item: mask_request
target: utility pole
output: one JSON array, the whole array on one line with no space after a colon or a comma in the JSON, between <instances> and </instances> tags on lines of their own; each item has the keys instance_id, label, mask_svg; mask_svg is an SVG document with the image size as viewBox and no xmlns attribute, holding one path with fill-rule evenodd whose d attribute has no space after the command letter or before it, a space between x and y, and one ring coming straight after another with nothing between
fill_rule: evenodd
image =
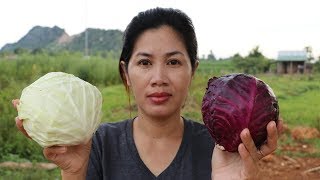
<instances>
[{"instance_id":1,"label":"utility pole","mask_svg":"<svg viewBox=\"0 0 320 180\"><path fill-rule=\"evenodd\" d=\"M84 16L85 31L85 42L84 47L85 45L84 51L84 55L86 60L87 59L89 58L88 39L88 34L87 21L88 11L88 7L87 0L83 0L85 1L84 4L84 9L85 13L84 11L85 17Z\"/></svg>"},{"instance_id":2,"label":"utility pole","mask_svg":"<svg viewBox=\"0 0 320 180\"><path fill-rule=\"evenodd\" d=\"M88 53L89 55L88 50L88 30L86 27L85 34L85 58L89 58L89 56Z\"/></svg>"}]
</instances>

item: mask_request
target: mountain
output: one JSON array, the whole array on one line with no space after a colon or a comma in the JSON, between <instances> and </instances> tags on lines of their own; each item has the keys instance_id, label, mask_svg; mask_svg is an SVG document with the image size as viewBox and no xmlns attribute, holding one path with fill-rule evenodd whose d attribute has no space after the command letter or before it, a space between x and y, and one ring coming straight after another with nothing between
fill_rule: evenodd
<instances>
[{"instance_id":1,"label":"mountain","mask_svg":"<svg viewBox=\"0 0 320 180\"><path fill-rule=\"evenodd\" d=\"M51 27L34 26L25 36L15 43L10 44L6 44L0 51L13 51L18 48L21 48L31 50L39 49L39 48L51 51L67 50L72 51L83 51L85 47L85 39L87 33L88 43L88 48L91 54L100 51L121 51L123 31L117 30L108 30L89 28L82 33L70 36L65 32L65 30L57 26Z\"/></svg>"},{"instance_id":2,"label":"mountain","mask_svg":"<svg viewBox=\"0 0 320 180\"><path fill-rule=\"evenodd\" d=\"M35 26L23 37L17 42L15 43L10 44L6 44L1 50L2 51L12 51L17 48L22 48L31 50L39 48L44 48L49 44L53 42L63 35L64 34L66 34L64 30L56 26L52 28L47 27Z\"/></svg>"},{"instance_id":3,"label":"mountain","mask_svg":"<svg viewBox=\"0 0 320 180\"><path fill-rule=\"evenodd\" d=\"M88 47L91 52L104 51L111 51L109 50L117 51L121 50L122 44L122 37L123 33L121 31L117 30L107 30L88 28L87 30L83 32L78 35L74 36L71 42L67 44L66 49L72 51L76 51L83 50L85 46L85 40L86 34L87 32L88 42Z\"/></svg>"}]
</instances>

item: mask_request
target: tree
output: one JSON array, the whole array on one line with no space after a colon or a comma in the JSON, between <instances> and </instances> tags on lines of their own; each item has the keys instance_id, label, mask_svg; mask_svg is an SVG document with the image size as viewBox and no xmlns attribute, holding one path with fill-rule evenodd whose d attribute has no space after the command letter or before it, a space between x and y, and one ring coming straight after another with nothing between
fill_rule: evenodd
<instances>
[{"instance_id":1,"label":"tree","mask_svg":"<svg viewBox=\"0 0 320 180\"><path fill-rule=\"evenodd\" d=\"M10 52L8 51L0 51L0 57L6 57L10 55Z\"/></svg>"},{"instance_id":2,"label":"tree","mask_svg":"<svg viewBox=\"0 0 320 180\"><path fill-rule=\"evenodd\" d=\"M248 57L256 57L256 58L260 57L264 57L262 53L260 52L259 47L260 46L257 46L253 48L249 53Z\"/></svg>"},{"instance_id":3,"label":"tree","mask_svg":"<svg viewBox=\"0 0 320 180\"><path fill-rule=\"evenodd\" d=\"M320 72L320 61L319 59L314 65L314 71L316 72ZM318 58L320 59L320 57Z\"/></svg>"},{"instance_id":4,"label":"tree","mask_svg":"<svg viewBox=\"0 0 320 180\"><path fill-rule=\"evenodd\" d=\"M211 49L210 52L207 57L207 60L216 60L216 59Z\"/></svg>"},{"instance_id":5,"label":"tree","mask_svg":"<svg viewBox=\"0 0 320 180\"><path fill-rule=\"evenodd\" d=\"M19 48L14 49L14 54L19 55L23 54L28 52L27 49L22 48L18 47Z\"/></svg>"},{"instance_id":6,"label":"tree","mask_svg":"<svg viewBox=\"0 0 320 180\"><path fill-rule=\"evenodd\" d=\"M238 58L242 58L242 56L238 53L235 54L231 57L234 59Z\"/></svg>"},{"instance_id":7,"label":"tree","mask_svg":"<svg viewBox=\"0 0 320 180\"><path fill-rule=\"evenodd\" d=\"M201 60L206 60L205 54L202 54L202 56Z\"/></svg>"},{"instance_id":8,"label":"tree","mask_svg":"<svg viewBox=\"0 0 320 180\"><path fill-rule=\"evenodd\" d=\"M36 48L32 50L31 53L31 54L35 55L39 54L43 54L45 51L41 48Z\"/></svg>"},{"instance_id":9,"label":"tree","mask_svg":"<svg viewBox=\"0 0 320 180\"><path fill-rule=\"evenodd\" d=\"M307 54L307 58L308 62L309 62L314 59L312 52L312 47L311 46L307 46L303 49L305 50Z\"/></svg>"},{"instance_id":10,"label":"tree","mask_svg":"<svg viewBox=\"0 0 320 180\"><path fill-rule=\"evenodd\" d=\"M245 73L251 74L264 73L268 72L271 64L270 60L264 57L262 53L259 51L259 47L257 46L251 50L248 56L244 58L237 53L232 57L232 61L235 65L236 67L240 69Z\"/></svg>"}]
</instances>

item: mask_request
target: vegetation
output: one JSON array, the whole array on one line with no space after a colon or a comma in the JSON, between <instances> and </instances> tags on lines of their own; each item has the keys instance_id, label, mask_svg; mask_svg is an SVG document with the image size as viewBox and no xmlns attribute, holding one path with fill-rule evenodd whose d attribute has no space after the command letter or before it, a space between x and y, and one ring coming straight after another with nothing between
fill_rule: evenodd
<instances>
[{"instance_id":1,"label":"vegetation","mask_svg":"<svg viewBox=\"0 0 320 180\"><path fill-rule=\"evenodd\" d=\"M24 159L25 158L36 160L44 160L40 149L32 141L28 141L15 129L13 118L17 115L11 104L11 100L14 98L19 98L24 87L31 83L46 73L53 71L61 71L73 74L100 87L103 87L120 83L120 79L117 70L117 61L105 59L98 57L93 57L87 60L78 54L61 54L56 56L42 55L32 55L24 54L13 59L0 59L0 123L0 161L8 160L13 157Z\"/></svg>"},{"instance_id":2,"label":"vegetation","mask_svg":"<svg viewBox=\"0 0 320 180\"><path fill-rule=\"evenodd\" d=\"M0 55L0 162L6 161L25 162L47 162L42 154L41 147L31 140L28 140L16 129L14 119L17 113L11 104L11 100L20 97L23 88L48 72L55 71L62 71L73 74L97 86L101 91L104 99L103 106L103 114L102 121L105 122L117 121L135 116L136 112L136 107L133 99L131 96L131 106L129 105L125 90L121 83L118 73L118 61L114 60L106 52L106 56L93 56L84 59L81 53L72 53L65 51L58 53L48 53L44 52L31 54L27 52L22 52L18 54L4 54ZM264 68L257 68L254 72L251 68L247 68L248 72L256 74L256 76L269 84L273 89L279 100L281 116L289 127L293 127L297 125L315 127L320 130L320 110L319 108L320 96L319 92L320 88L320 74L294 75L279 75L268 73L264 73ZM227 60L219 61L201 61L193 81L187 101L183 111L184 116L201 122L201 108L202 98L209 78L225 74L246 71L236 62L239 57L235 57ZM0 179L42 179L58 179L60 175L58 170L48 171L50 172L32 169L19 171L1 168L0 171ZM262 56L255 57L249 56L244 58L240 58L244 61L257 61L260 63L265 60ZM311 140L307 143L315 144L316 148L320 146L319 140ZM315 156L320 157L320 152L313 154L303 154L306 156Z\"/></svg>"},{"instance_id":3,"label":"vegetation","mask_svg":"<svg viewBox=\"0 0 320 180\"><path fill-rule=\"evenodd\" d=\"M91 51L90 55L96 52L109 51L116 51L116 52L120 51L122 44L121 45L122 39L122 32L118 30L107 30L109 31L99 29L95 29L89 28L84 32L80 33L79 36L75 37L67 46L67 50L73 51L77 51L85 49L84 48L86 33L87 33L88 40L88 44L89 50Z\"/></svg>"},{"instance_id":4,"label":"vegetation","mask_svg":"<svg viewBox=\"0 0 320 180\"><path fill-rule=\"evenodd\" d=\"M244 58L239 55L240 54L235 54L232 58L234 65L242 71L242 72L250 74L266 73L271 70L271 65L275 62L263 56L263 54L259 51L259 47L258 46L256 47L250 51L248 56Z\"/></svg>"}]
</instances>

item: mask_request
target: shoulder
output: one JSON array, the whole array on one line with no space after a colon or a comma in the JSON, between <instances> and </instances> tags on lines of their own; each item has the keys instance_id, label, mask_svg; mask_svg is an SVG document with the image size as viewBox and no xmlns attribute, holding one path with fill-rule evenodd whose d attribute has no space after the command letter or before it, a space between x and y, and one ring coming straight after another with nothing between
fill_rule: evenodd
<instances>
[{"instance_id":1,"label":"shoulder","mask_svg":"<svg viewBox=\"0 0 320 180\"><path fill-rule=\"evenodd\" d=\"M192 136L198 137L196 136L201 136L209 138L209 137L211 138L208 130L205 125L201 123L194 120L186 119L185 118L185 122L187 125L188 130L190 130L192 134Z\"/></svg>"},{"instance_id":2,"label":"shoulder","mask_svg":"<svg viewBox=\"0 0 320 180\"><path fill-rule=\"evenodd\" d=\"M97 130L93 136L93 145L101 146L108 144L110 145L111 144L117 143L117 141L120 141L124 139L125 137L127 126L129 126L132 120L130 119L126 120L124 120L117 122L110 122L102 123Z\"/></svg>"},{"instance_id":3,"label":"shoulder","mask_svg":"<svg viewBox=\"0 0 320 180\"><path fill-rule=\"evenodd\" d=\"M87 174L87 179L102 179L103 174L107 174L109 169L110 169L109 164L113 158L118 156L121 149L128 149L118 145L120 144L124 145L125 140L126 136L126 130L132 120L123 120L118 122L112 122L102 123L97 130L93 136L89 162ZM122 153L125 154L127 153Z\"/></svg>"},{"instance_id":4,"label":"shoulder","mask_svg":"<svg viewBox=\"0 0 320 180\"><path fill-rule=\"evenodd\" d=\"M124 120L117 122L107 122L100 124L96 132L96 134L100 134L100 135L104 134L104 135L108 134L119 133L124 132L128 124L130 123L131 119L126 119L128 120Z\"/></svg>"}]
</instances>

